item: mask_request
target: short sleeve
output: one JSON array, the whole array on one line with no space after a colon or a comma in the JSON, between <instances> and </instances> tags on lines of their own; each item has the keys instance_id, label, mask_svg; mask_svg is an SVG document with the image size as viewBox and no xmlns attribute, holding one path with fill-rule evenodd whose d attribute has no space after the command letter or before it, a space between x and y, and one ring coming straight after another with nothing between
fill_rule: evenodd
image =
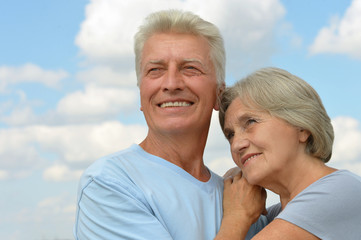
<instances>
[{"instance_id":1,"label":"short sleeve","mask_svg":"<svg viewBox=\"0 0 361 240\"><path fill-rule=\"evenodd\" d=\"M246 236L245 240L249 240L253 237L265 227L269 224L267 217L263 215L261 215L257 221L253 224L251 226Z\"/></svg>"},{"instance_id":2,"label":"short sleeve","mask_svg":"<svg viewBox=\"0 0 361 240\"><path fill-rule=\"evenodd\" d=\"M360 178L341 171L339 171L334 174L325 177L314 183L307 188L293 199L277 217L296 225L308 231L321 239L359 239L361 235L361 231L359 225L361 222L361 185Z\"/></svg>"},{"instance_id":3,"label":"short sleeve","mask_svg":"<svg viewBox=\"0 0 361 240\"><path fill-rule=\"evenodd\" d=\"M111 179L91 179L82 190L78 199L78 208L74 232L75 238L80 240L87 239L93 240L98 239L131 239L138 240L153 239L170 240L172 239L164 225L156 218L150 207L145 200L141 193L134 188L129 184L122 183Z\"/></svg>"}]
</instances>

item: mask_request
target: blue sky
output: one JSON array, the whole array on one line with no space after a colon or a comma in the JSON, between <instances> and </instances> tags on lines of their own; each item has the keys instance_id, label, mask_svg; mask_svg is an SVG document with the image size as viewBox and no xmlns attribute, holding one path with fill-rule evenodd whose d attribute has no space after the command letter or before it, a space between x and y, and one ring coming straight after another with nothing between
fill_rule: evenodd
<instances>
[{"instance_id":1,"label":"blue sky","mask_svg":"<svg viewBox=\"0 0 361 240\"><path fill-rule=\"evenodd\" d=\"M0 238L17 240L40 239L71 239L75 212L77 182L82 171L99 157L124 148L143 139L147 130L140 109L133 62L132 38L143 18L152 11L169 8L180 8L193 11L218 26L224 36L227 53L227 84L230 84L258 68L268 66L281 67L299 76L308 82L318 91L333 122L336 135L333 158L329 164L334 167L348 169L361 175L361 94L361 0L332 0L328 1L318 0L297 1L293 0L213 0L209 1L189 0L136 0L132 1L120 0L34 0L30 1L18 0L0 2L0 213ZM219 129L215 112L205 153L205 160L208 166L217 173L222 174L233 165L226 142ZM276 201L275 196L270 195L269 204Z\"/></svg>"}]
</instances>

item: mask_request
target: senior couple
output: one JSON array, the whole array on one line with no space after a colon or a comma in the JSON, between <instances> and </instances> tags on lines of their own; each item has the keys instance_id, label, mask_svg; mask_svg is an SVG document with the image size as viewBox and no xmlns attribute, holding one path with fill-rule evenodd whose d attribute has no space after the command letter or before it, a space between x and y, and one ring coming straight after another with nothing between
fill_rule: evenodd
<instances>
[{"instance_id":1,"label":"senior couple","mask_svg":"<svg viewBox=\"0 0 361 240\"><path fill-rule=\"evenodd\" d=\"M97 160L83 173L79 186L76 219L74 234L76 239L147 239L151 240L272 239L361 239L361 178L348 171L331 168L325 164L331 157L334 134L330 120L317 93L306 82L284 70L276 68L266 68L256 71L231 87L225 88L225 52L222 38L217 27L192 13L175 10L166 10L149 15L135 36L136 72L140 91L141 107L149 129L146 138L140 143ZM214 173L204 165L203 156L213 110L219 110L219 120L225 136L229 142L233 160L242 171L233 173L224 179ZM266 188L280 196L280 203L265 209Z\"/></svg>"}]
</instances>

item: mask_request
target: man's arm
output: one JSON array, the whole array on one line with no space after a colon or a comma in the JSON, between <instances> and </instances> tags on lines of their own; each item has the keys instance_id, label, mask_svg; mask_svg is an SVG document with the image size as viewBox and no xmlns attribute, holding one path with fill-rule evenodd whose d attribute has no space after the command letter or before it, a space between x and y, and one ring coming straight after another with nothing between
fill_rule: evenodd
<instances>
[{"instance_id":1,"label":"man's arm","mask_svg":"<svg viewBox=\"0 0 361 240\"><path fill-rule=\"evenodd\" d=\"M142 194L131 187L127 186L121 186L125 183L106 181L102 181L92 180L86 186L80 194L78 202L78 209L74 231L75 239L83 240L84 239L110 239L114 240L119 239L165 239L170 240L172 239L165 227L154 215L151 209L147 204Z\"/></svg>"}]
</instances>

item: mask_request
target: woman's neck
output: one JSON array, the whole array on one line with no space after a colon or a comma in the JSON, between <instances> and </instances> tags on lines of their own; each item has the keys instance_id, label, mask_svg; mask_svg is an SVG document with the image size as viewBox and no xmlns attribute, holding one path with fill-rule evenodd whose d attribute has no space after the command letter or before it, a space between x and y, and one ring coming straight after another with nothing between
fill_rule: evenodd
<instances>
[{"instance_id":1,"label":"woman's neck","mask_svg":"<svg viewBox=\"0 0 361 240\"><path fill-rule=\"evenodd\" d=\"M337 170L333 168L327 166L325 163L318 159L313 157L306 157L306 158L292 166L288 169L283 169L283 175L278 179L283 179L277 183L270 184L269 189L279 195L282 207L283 210L287 204L296 196L305 189L313 183L317 181L321 178Z\"/></svg>"}]
</instances>

